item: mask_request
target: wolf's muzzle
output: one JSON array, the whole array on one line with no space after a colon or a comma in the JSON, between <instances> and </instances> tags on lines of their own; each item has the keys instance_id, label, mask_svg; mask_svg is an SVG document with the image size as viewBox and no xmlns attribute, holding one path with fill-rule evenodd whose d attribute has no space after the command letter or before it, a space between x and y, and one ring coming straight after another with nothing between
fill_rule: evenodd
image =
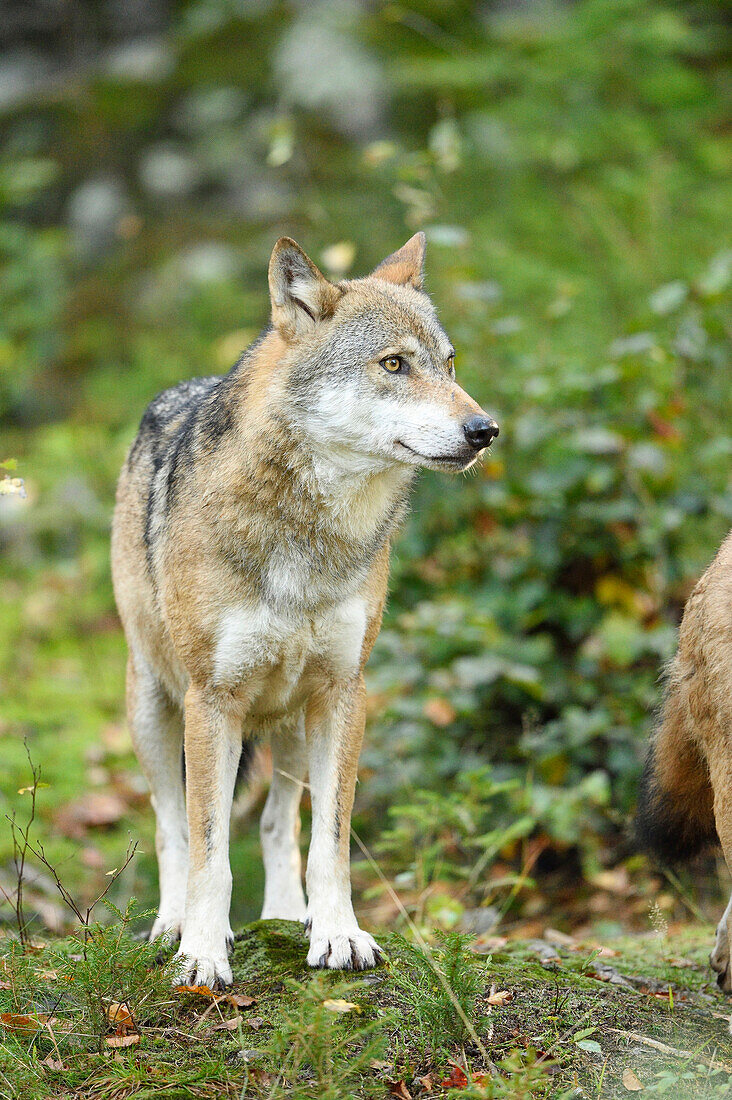
<instances>
[{"instance_id":1,"label":"wolf's muzzle","mask_svg":"<svg viewBox=\"0 0 732 1100\"><path fill-rule=\"evenodd\" d=\"M463 426L464 435L472 448L477 451L489 446L499 434L499 426L492 418L476 415L468 420Z\"/></svg>"}]
</instances>

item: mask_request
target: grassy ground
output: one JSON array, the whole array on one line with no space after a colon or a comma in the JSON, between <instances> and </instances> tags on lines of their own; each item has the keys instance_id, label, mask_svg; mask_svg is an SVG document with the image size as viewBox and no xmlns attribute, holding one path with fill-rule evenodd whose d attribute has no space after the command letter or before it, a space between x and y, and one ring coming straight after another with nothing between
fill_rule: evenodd
<instances>
[{"instance_id":1,"label":"grassy ground","mask_svg":"<svg viewBox=\"0 0 732 1100\"><path fill-rule=\"evenodd\" d=\"M246 925L235 942L233 997L171 989L169 969L155 961L156 948L130 939L122 923L94 932L85 948L77 938L38 945L30 954L6 956L0 994L0 1096L17 1098L102 1097L283 1097L314 1098L459 1096L468 1097L625 1097L630 1090L678 1098L729 1096L732 1067L728 1004L714 985L706 962L712 929L698 926L597 943L560 938L550 930L534 941L449 936L431 944L429 961L421 948L394 934L384 939L389 956L383 967L361 977L307 972L305 938L299 924L270 921Z\"/></svg>"}]
</instances>

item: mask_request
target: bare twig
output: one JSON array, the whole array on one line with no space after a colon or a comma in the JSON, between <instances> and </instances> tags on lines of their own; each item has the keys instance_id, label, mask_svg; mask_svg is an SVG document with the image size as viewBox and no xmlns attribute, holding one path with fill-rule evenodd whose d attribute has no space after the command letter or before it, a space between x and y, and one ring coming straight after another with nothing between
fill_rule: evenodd
<instances>
[{"instance_id":1,"label":"bare twig","mask_svg":"<svg viewBox=\"0 0 732 1100\"><path fill-rule=\"evenodd\" d=\"M27 821L23 827L17 823L15 811L12 816L5 815L10 824L13 844L13 861L17 881L14 897L10 896L1 885L0 890L7 901L14 909L19 938L23 951L32 946L25 915L24 895L25 870L27 855L31 848L29 836L35 819L37 792L41 778L41 769L34 766L26 740L25 749L31 771L32 783L18 793L30 792L31 804Z\"/></svg>"},{"instance_id":2,"label":"bare twig","mask_svg":"<svg viewBox=\"0 0 732 1100\"><path fill-rule=\"evenodd\" d=\"M685 1059L694 1059L711 1069L720 1069L728 1073L732 1073L732 1065L713 1059L706 1058L699 1053L675 1048L659 1041L635 1032L631 1032L610 1027L609 1031L675 1057Z\"/></svg>"},{"instance_id":3,"label":"bare twig","mask_svg":"<svg viewBox=\"0 0 732 1100\"><path fill-rule=\"evenodd\" d=\"M70 908L81 924L84 934L84 954L86 958L86 947L90 934L90 925L93 912L95 908L107 895L111 888L130 863L136 852L138 845L138 841L129 843L123 863L108 874L109 881L102 892L83 911L62 882L55 867L51 864L44 851L43 846L39 843L36 848L29 844L28 848L51 874L57 889L65 904Z\"/></svg>"}]
</instances>

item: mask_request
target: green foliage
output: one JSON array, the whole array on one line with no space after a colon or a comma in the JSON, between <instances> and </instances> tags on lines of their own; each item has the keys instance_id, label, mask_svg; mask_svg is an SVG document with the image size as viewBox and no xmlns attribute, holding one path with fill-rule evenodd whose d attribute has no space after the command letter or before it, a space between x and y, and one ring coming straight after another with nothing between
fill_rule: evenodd
<instances>
[{"instance_id":1,"label":"green foliage","mask_svg":"<svg viewBox=\"0 0 732 1100\"><path fill-rule=\"evenodd\" d=\"M706 1094L711 1100L718 1097L729 1097L732 1093L732 1082L727 1071L719 1069L710 1072L707 1066L700 1065L693 1067L685 1067L677 1069L667 1069L654 1074L654 1078L645 1088L650 1095L663 1095L673 1097L680 1097L690 1092L701 1076L706 1076L708 1080Z\"/></svg>"},{"instance_id":2,"label":"green foliage","mask_svg":"<svg viewBox=\"0 0 732 1100\"><path fill-rule=\"evenodd\" d=\"M399 1040L406 1054L415 1049L421 1058L435 1060L440 1050L450 1050L471 1039L471 1031L466 1028L464 1017L475 1027L480 1028L481 1022L477 1007L478 995L485 990L486 978L468 952L467 946L472 937L455 933L443 934L429 952L396 933L389 938L389 976L393 991L394 1004L400 1019ZM463 1013L457 1011L455 1001Z\"/></svg>"},{"instance_id":3,"label":"green foliage","mask_svg":"<svg viewBox=\"0 0 732 1100\"><path fill-rule=\"evenodd\" d=\"M72 1052L80 1047L103 1050L106 1035L111 1034L109 1006L116 1002L127 1006L137 1027L145 1027L157 1018L163 1006L170 1003L172 970L159 964L159 945L131 937L130 924L142 917L133 899L124 913L111 907L114 923L94 923L82 938L57 941L44 948L41 955L24 953L18 944L11 945L10 953L3 956L4 970L13 975L13 981L2 995L3 1011L20 1014L40 1013L63 1018L57 1033L40 1030L32 1039L43 1051ZM44 990L44 977L51 975L52 983Z\"/></svg>"},{"instance_id":4,"label":"green foliage","mask_svg":"<svg viewBox=\"0 0 732 1100\"><path fill-rule=\"evenodd\" d=\"M491 885L483 875L499 851L509 848L532 831L538 821L526 796L516 781L496 783L490 767L459 773L452 789L446 792L435 790L416 790L410 802L389 807L390 828L383 830L374 848L381 870L396 881L401 891L426 901L426 912L417 903L412 908L419 922L434 920L438 911L448 905L449 912L440 914L451 922L459 919L464 907L457 898L431 893L430 889L435 883L463 882L460 895L464 900L473 893L481 901L491 896ZM383 879L379 879L369 891L369 896L384 892ZM501 879L501 886L522 881L519 876Z\"/></svg>"},{"instance_id":5,"label":"green foliage","mask_svg":"<svg viewBox=\"0 0 732 1100\"><path fill-rule=\"evenodd\" d=\"M367 1082L362 1082L373 1061L383 1055L385 1044L383 1030L389 1024L383 1015L363 1019L357 1000L363 987L352 982L335 984L319 974L306 983L287 981L289 1007L285 1009L279 1026L272 1037L269 1050L278 1069L277 1080L270 1095L274 1098L295 1097L304 1100L348 1100L361 1083L368 1090L361 1095L371 1095Z\"/></svg>"},{"instance_id":6,"label":"green foliage","mask_svg":"<svg viewBox=\"0 0 732 1100\"><path fill-rule=\"evenodd\" d=\"M571 1089L558 1092L554 1089L549 1068L545 1059L538 1058L534 1052L529 1050L525 1052L514 1051L509 1057L498 1060L491 1075L481 1073L479 1081L469 1081L467 1085L458 1089L447 1089L442 1095L450 1100L525 1100L528 1096L537 1098L553 1096L558 1100L567 1100L576 1095L576 1091Z\"/></svg>"},{"instance_id":7,"label":"green foliage","mask_svg":"<svg viewBox=\"0 0 732 1100\"><path fill-rule=\"evenodd\" d=\"M412 608L393 617L379 641L374 658L376 684L391 699L383 751L396 747L401 774L415 785L438 785L481 757L493 760L497 777L520 774L531 763L535 791L563 789L567 813L544 820L550 835L561 844L583 842L597 827L613 783L613 806L628 810L635 794L642 741L659 698L658 672L675 645L674 621L692 578L703 569L730 521L728 457L732 446L725 426L729 397L721 298L698 290L706 281L701 273L676 317L640 316L634 325L650 325L645 331L616 342L599 366L541 365L533 355L492 379L509 429L495 452L505 455L506 471L487 470L448 498L432 483L419 489L415 521L399 551L399 589ZM442 699L456 718L443 733L431 719L429 700ZM579 790L584 811L569 806Z\"/></svg>"}]
</instances>

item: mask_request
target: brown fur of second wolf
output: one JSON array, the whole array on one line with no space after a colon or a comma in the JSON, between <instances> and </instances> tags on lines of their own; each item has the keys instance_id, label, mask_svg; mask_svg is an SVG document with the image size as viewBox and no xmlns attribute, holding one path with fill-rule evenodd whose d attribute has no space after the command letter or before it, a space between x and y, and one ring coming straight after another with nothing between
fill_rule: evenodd
<instances>
[{"instance_id":1,"label":"brown fur of second wolf","mask_svg":"<svg viewBox=\"0 0 732 1100\"><path fill-rule=\"evenodd\" d=\"M666 690L658 725L650 745L642 781L636 825L640 843L668 864L686 859L719 840L728 866L732 872L732 531L688 598L680 628L677 652L668 669ZM719 975L719 984L728 992L732 992L732 972L729 947L732 934L732 900L719 926L711 963Z\"/></svg>"}]
</instances>

